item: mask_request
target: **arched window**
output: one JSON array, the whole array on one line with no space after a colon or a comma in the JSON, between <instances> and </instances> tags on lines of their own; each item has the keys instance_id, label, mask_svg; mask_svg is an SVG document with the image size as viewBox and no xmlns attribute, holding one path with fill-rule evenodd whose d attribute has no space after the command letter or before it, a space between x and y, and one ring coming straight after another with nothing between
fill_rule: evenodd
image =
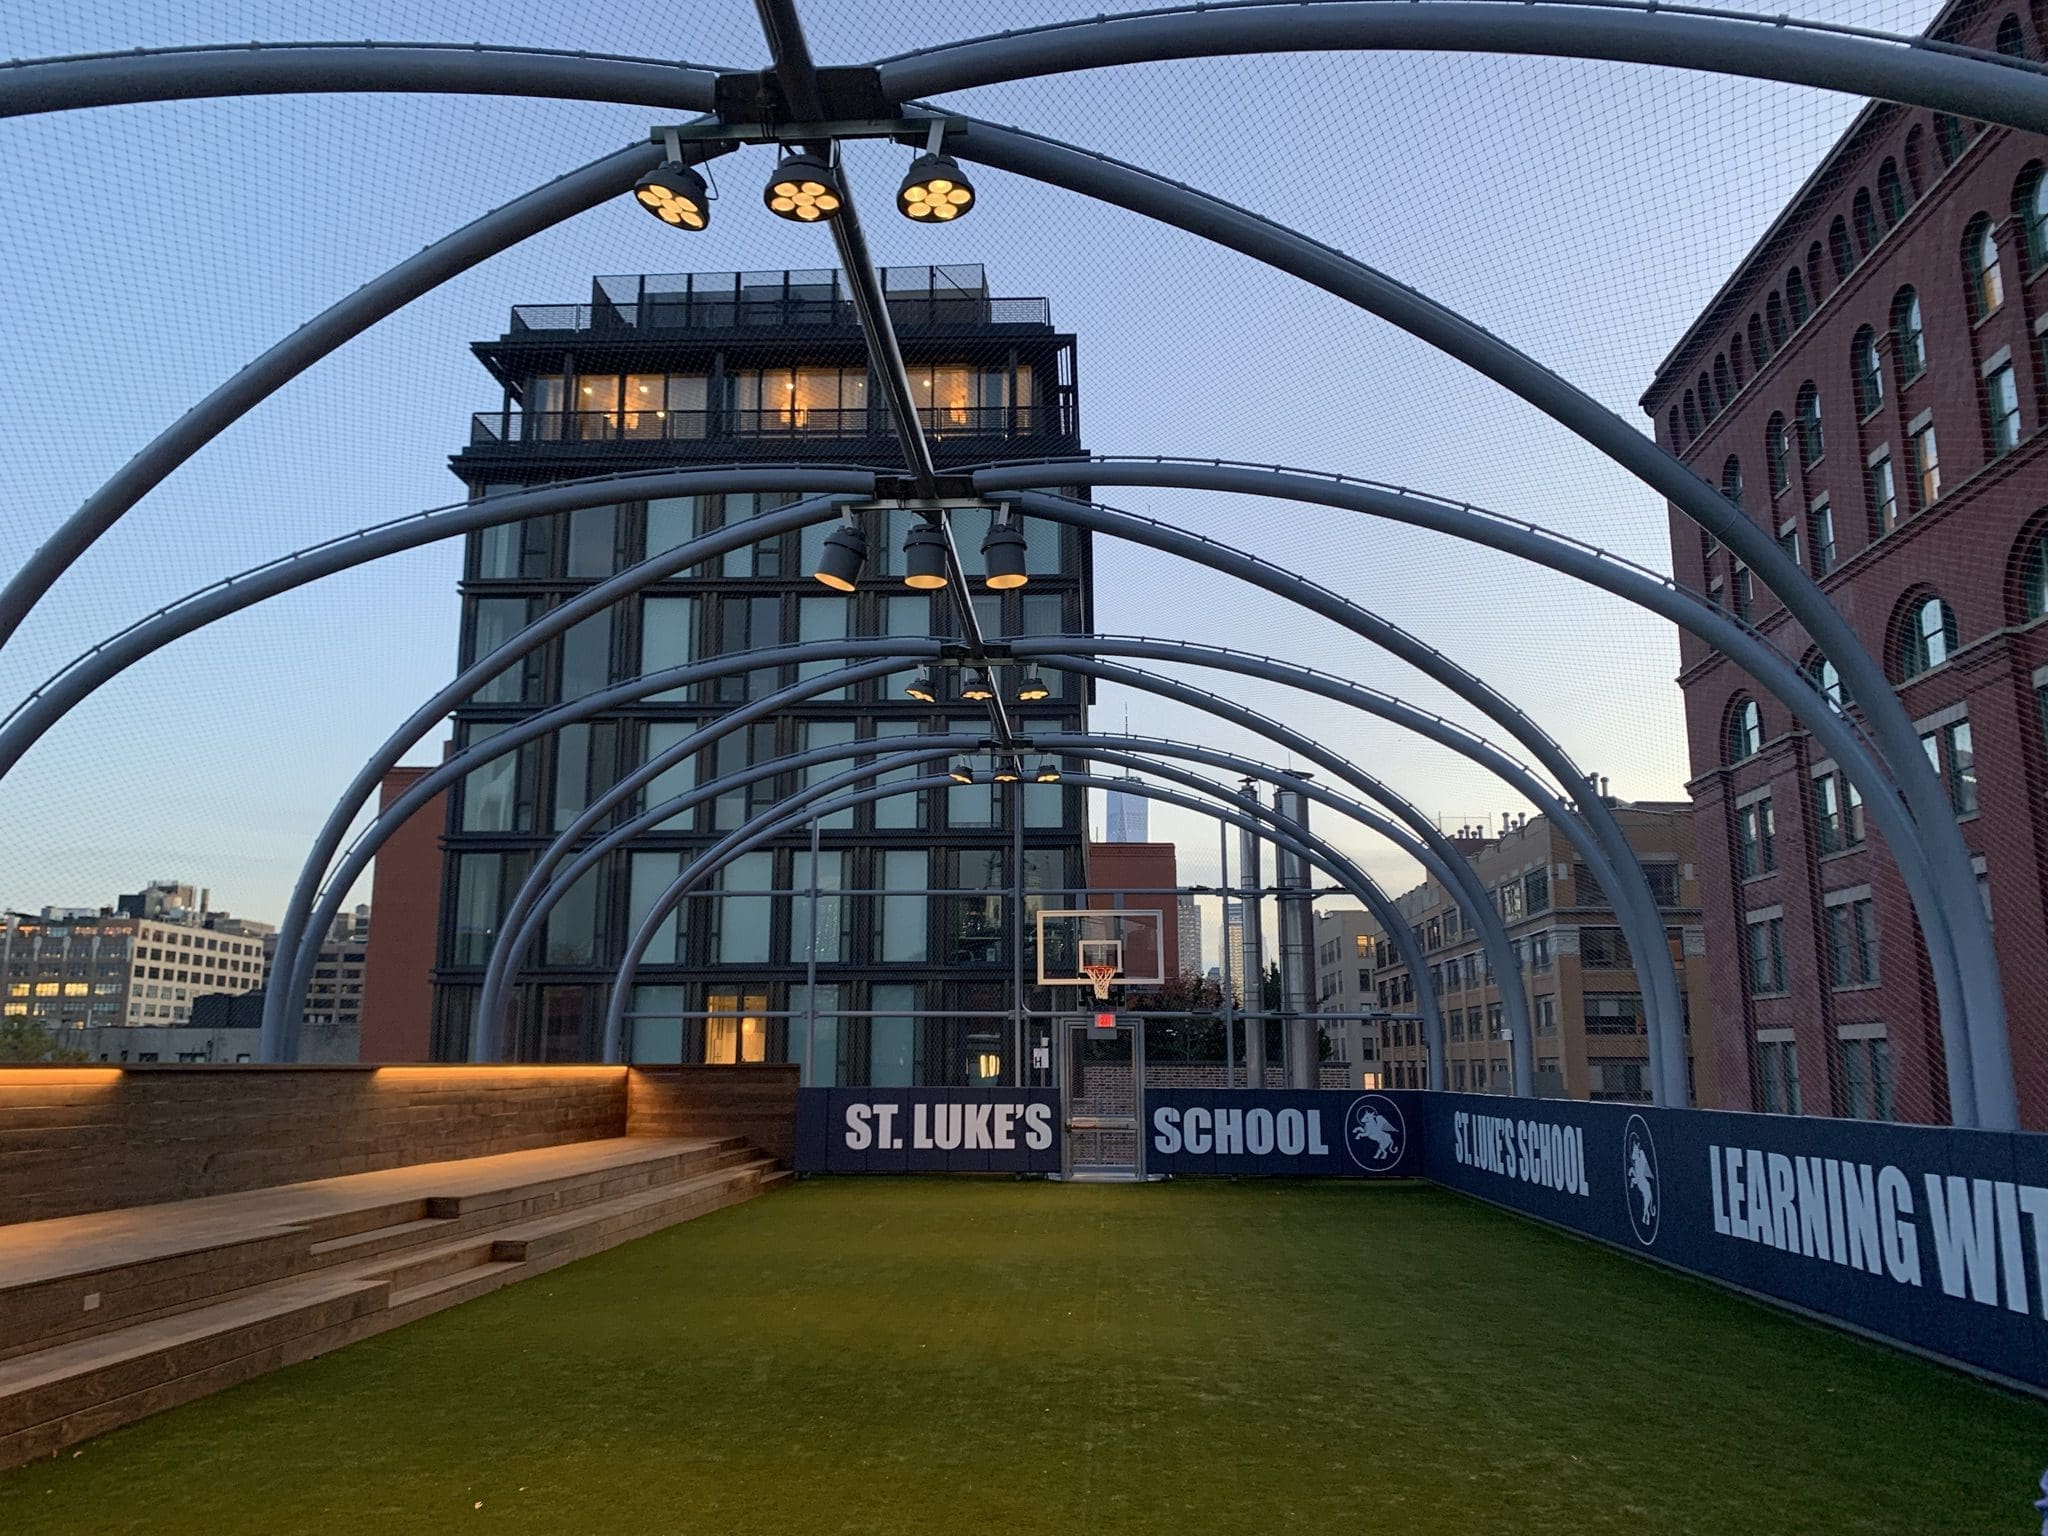
<instances>
[{"instance_id":1,"label":"arched window","mask_svg":"<svg viewBox=\"0 0 2048 1536\"><path fill-rule=\"evenodd\" d=\"M1817 306L1825 292L1822 242L1815 240L1809 248L1805 264L1805 294L1809 314L1812 307Z\"/></svg>"},{"instance_id":2,"label":"arched window","mask_svg":"<svg viewBox=\"0 0 2048 1536\"><path fill-rule=\"evenodd\" d=\"M1963 241L1963 258L1974 318L1980 320L1997 311L2003 304L2003 290L1996 243L1988 215L1979 214L1968 224Z\"/></svg>"},{"instance_id":3,"label":"arched window","mask_svg":"<svg viewBox=\"0 0 2048 1536\"><path fill-rule=\"evenodd\" d=\"M1831 223L1828 236L1829 252L1835 278L1838 282L1847 276L1855 264L1856 252L1851 242L1846 222L1838 214ZM1859 194L1864 196L1867 203L1867 194Z\"/></svg>"},{"instance_id":4,"label":"arched window","mask_svg":"<svg viewBox=\"0 0 2048 1536\"><path fill-rule=\"evenodd\" d=\"M1760 708L1755 700L1744 697L1736 700L1731 707L1728 719L1727 742L1727 761L1732 764L1741 762L1755 755L1762 746L1762 726Z\"/></svg>"},{"instance_id":5,"label":"arched window","mask_svg":"<svg viewBox=\"0 0 2048 1536\"><path fill-rule=\"evenodd\" d=\"M1724 409L1734 393L1734 387L1729 366L1728 356L1724 353L1716 356L1714 367L1714 380L1715 396L1720 408ZM1739 356L1739 341L1737 344Z\"/></svg>"},{"instance_id":6,"label":"arched window","mask_svg":"<svg viewBox=\"0 0 2048 1536\"><path fill-rule=\"evenodd\" d=\"M1892 323L1898 371L1902 382L1910 382L1924 371L1927 364L1919 300L1914 290L1909 287L1900 290L1893 300Z\"/></svg>"},{"instance_id":7,"label":"arched window","mask_svg":"<svg viewBox=\"0 0 2048 1536\"><path fill-rule=\"evenodd\" d=\"M1926 183L1923 173L1924 158L1923 151L1925 136L1923 129L1917 123L1907 134L1904 149L1904 170L1909 198L1917 199Z\"/></svg>"},{"instance_id":8,"label":"arched window","mask_svg":"<svg viewBox=\"0 0 2048 1536\"><path fill-rule=\"evenodd\" d=\"M1788 324L1784 302L1779 292L1773 291L1768 297L1766 305L1770 350L1773 352L1785 343L1788 333Z\"/></svg>"},{"instance_id":9,"label":"arched window","mask_svg":"<svg viewBox=\"0 0 2048 1536\"><path fill-rule=\"evenodd\" d=\"M2019 229L2026 273L2031 276L2039 273L2048 263L2048 175L2039 161L2027 166L2016 181L2013 200L2013 213Z\"/></svg>"},{"instance_id":10,"label":"arched window","mask_svg":"<svg viewBox=\"0 0 2048 1536\"><path fill-rule=\"evenodd\" d=\"M1833 663L1817 651L1810 655L1806 669L1807 675L1817 692L1838 711L1843 708L1846 699L1838 672Z\"/></svg>"},{"instance_id":11,"label":"arched window","mask_svg":"<svg viewBox=\"0 0 2048 1536\"><path fill-rule=\"evenodd\" d=\"M1697 408L1695 397L1691 391L1687 391L1682 398L1682 412L1688 441L1697 437L1701 429L1701 421Z\"/></svg>"},{"instance_id":12,"label":"arched window","mask_svg":"<svg viewBox=\"0 0 2048 1536\"><path fill-rule=\"evenodd\" d=\"M1710 421L1717 411L1715 394L1707 372L1702 371L1698 378L1696 388L1703 418Z\"/></svg>"},{"instance_id":13,"label":"arched window","mask_svg":"<svg viewBox=\"0 0 2048 1536\"><path fill-rule=\"evenodd\" d=\"M1789 482L1788 449L1789 445L1786 422L1782 413L1773 413L1767 425L1766 438L1767 462L1771 492L1775 495L1785 490Z\"/></svg>"},{"instance_id":14,"label":"arched window","mask_svg":"<svg viewBox=\"0 0 2048 1536\"><path fill-rule=\"evenodd\" d=\"M1856 333L1852 346L1852 369L1856 378L1859 414L1866 417L1883 403L1883 386L1874 330L1866 325Z\"/></svg>"},{"instance_id":15,"label":"arched window","mask_svg":"<svg viewBox=\"0 0 2048 1536\"><path fill-rule=\"evenodd\" d=\"M1799 269L1795 267L1789 270L1785 282L1786 301L1790 322L1794 329L1803 324L1809 313L1806 284Z\"/></svg>"},{"instance_id":16,"label":"arched window","mask_svg":"<svg viewBox=\"0 0 2048 1536\"><path fill-rule=\"evenodd\" d=\"M1958 646L1957 621L1951 608L1939 597L1928 595L1915 600L1907 610L1899 632L1898 659L1900 681L1910 680L1945 662Z\"/></svg>"},{"instance_id":17,"label":"arched window","mask_svg":"<svg viewBox=\"0 0 2048 1536\"><path fill-rule=\"evenodd\" d=\"M1761 369L1771 356L1772 342L1768 339L1761 314L1752 313L1747 328L1750 355L1756 368ZM1777 300L1775 293L1770 299L1775 304Z\"/></svg>"},{"instance_id":18,"label":"arched window","mask_svg":"<svg viewBox=\"0 0 2048 1536\"><path fill-rule=\"evenodd\" d=\"M1960 122L1954 117L1945 113L1936 113L1934 119L1935 136L1938 150L1944 167L1953 164L1966 146L1966 139Z\"/></svg>"},{"instance_id":19,"label":"arched window","mask_svg":"<svg viewBox=\"0 0 2048 1536\"><path fill-rule=\"evenodd\" d=\"M1736 389L1740 389L1749 376L1749 368L1744 346L1744 337L1738 333L1730 338L1728 354L1731 366L1732 381ZM1752 332L1757 326L1756 317L1752 316L1751 322Z\"/></svg>"},{"instance_id":20,"label":"arched window","mask_svg":"<svg viewBox=\"0 0 2048 1536\"><path fill-rule=\"evenodd\" d=\"M2000 21L1995 38L1996 52L2013 57L2025 57L2025 46L2020 23L2015 14L2007 13Z\"/></svg>"},{"instance_id":21,"label":"arched window","mask_svg":"<svg viewBox=\"0 0 2048 1536\"><path fill-rule=\"evenodd\" d=\"M2048 615L2048 523L2043 523L2031 536L2019 568L2020 622L2028 622Z\"/></svg>"},{"instance_id":22,"label":"arched window","mask_svg":"<svg viewBox=\"0 0 2048 1536\"><path fill-rule=\"evenodd\" d=\"M1801 385L1797 398L1796 406L1802 465L1811 468L1824 454L1820 401L1817 388L1811 380Z\"/></svg>"},{"instance_id":23,"label":"arched window","mask_svg":"<svg viewBox=\"0 0 2048 1536\"><path fill-rule=\"evenodd\" d=\"M1893 159L1887 157L1881 165L1878 178L1878 200L1883 217L1884 226L1888 228L1898 223L1904 216L1907 204L1897 165Z\"/></svg>"},{"instance_id":24,"label":"arched window","mask_svg":"<svg viewBox=\"0 0 2048 1536\"><path fill-rule=\"evenodd\" d=\"M1739 458L1732 455L1725 460L1721 478L1721 490L1724 497L1739 508L1743 505L1743 481Z\"/></svg>"},{"instance_id":25,"label":"arched window","mask_svg":"<svg viewBox=\"0 0 2048 1536\"><path fill-rule=\"evenodd\" d=\"M1859 189L1852 202L1852 221L1859 255L1866 254L1878 241L1880 236L1874 204L1868 189Z\"/></svg>"}]
</instances>

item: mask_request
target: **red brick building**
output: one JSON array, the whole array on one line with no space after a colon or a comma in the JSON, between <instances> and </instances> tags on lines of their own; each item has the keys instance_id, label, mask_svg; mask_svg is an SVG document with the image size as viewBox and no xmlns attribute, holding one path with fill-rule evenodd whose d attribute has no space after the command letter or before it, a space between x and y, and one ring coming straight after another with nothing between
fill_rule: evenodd
<instances>
[{"instance_id":1,"label":"red brick building","mask_svg":"<svg viewBox=\"0 0 2048 1536\"><path fill-rule=\"evenodd\" d=\"M369 1064L431 1061L432 978L438 934L442 860L441 829L445 824L445 794L438 795L413 814L377 853L372 876L372 912L380 901L387 905L371 925L364 978L359 1059ZM380 813L431 769L427 767L396 767L386 774L379 788Z\"/></svg>"},{"instance_id":2,"label":"red brick building","mask_svg":"<svg viewBox=\"0 0 2048 1536\"><path fill-rule=\"evenodd\" d=\"M1160 938L1163 952L1161 974L1171 979L1184 973L1179 947L1178 897L1171 893L1178 885L1176 845L1169 842L1111 842L1091 842L1087 845L1088 907L1106 909L1117 907L1158 910L1162 915ZM1193 970L1199 957L1190 957L1186 967Z\"/></svg>"},{"instance_id":3,"label":"red brick building","mask_svg":"<svg viewBox=\"0 0 2048 1536\"><path fill-rule=\"evenodd\" d=\"M1862 112L1665 361L1643 400L1661 442L1732 497L1806 567L1884 664L1947 785L1996 925L2025 1125L2048 1126L2048 932L2041 797L2048 788L2048 625L2043 624L2048 481L2048 194L2041 137L1877 102ZM1786 709L1737 668L1686 636L1681 654L1704 917L1711 957L1721 1104L1732 1108L1937 1121L1946 1119L1946 1084L1933 993L1903 885L1844 780ZM1841 687L1802 631L1727 550L1674 510L1670 525L1676 578L1748 619L1833 695ZM2047 12L1958 2L1938 16L1930 35L2038 59L2048 56Z\"/></svg>"}]
</instances>

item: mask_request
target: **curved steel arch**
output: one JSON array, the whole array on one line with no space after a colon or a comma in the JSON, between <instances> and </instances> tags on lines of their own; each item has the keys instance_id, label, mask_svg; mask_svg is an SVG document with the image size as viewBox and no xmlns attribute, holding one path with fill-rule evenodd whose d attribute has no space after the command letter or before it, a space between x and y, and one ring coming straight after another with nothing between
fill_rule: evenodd
<instances>
[{"instance_id":1,"label":"curved steel arch","mask_svg":"<svg viewBox=\"0 0 2048 1536\"><path fill-rule=\"evenodd\" d=\"M1778 81L1910 103L2048 132L2048 83L2033 64L1955 45L1925 49L1917 38L1792 23L1785 17L1686 14L1651 3L1473 3L1469 0L1309 0L1305 3L1200 5L1064 21L925 48L880 63L883 90L899 100L1031 78L1130 64L1245 54L1375 50L1537 55L1655 65Z\"/></svg>"},{"instance_id":2,"label":"curved steel arch","mask_svg":"<svg viewBox=\"0 0 2048 1536\"><path fill-rule=\"evenodd\" d=\"M808 820L864 803L953 784L949 776L931 776L902 783L824 797L822 791L793 796L794 809L771 808L716 844L686 867L656 901L630 941L615 975L607 1013L603 1054L606 1061L620 1060L625 1008L642 955L663 922L695 885L727 863ZM1166 801L1256 832L1335 875L1386 924L1406 933L1397 913L1361 869L1312 834L1297 836L1292 824L1263 807L1255 807L1226 792L1229 808L1199 802L1150 785L1122 785L1141 797ZM1441 1021L1433 997L1418 997L1434 1039L1442 1040ZM1076 773L1062 780L1090 787L1119 787L1119 782ZM853 772L869 778L899 765L886 759ZM1412 934L1407 935L1404 953L1415 948Z\"/></svg>"},{"instance_id":3,"label":"curved steel arch","mask_svg":"<svg viewBox=\"0 0 2048 1536\"><path fill-rule=\"evenodd\" d=\"M35 606L74 562L170 473L264 399L356 335L455 276L524 239L626 191L663 157L658 145L632 145L560 177L476 219L371 280L266 350L184 413L87 498L29 557L0 590L0 649L5 646ZM0 69L0 99L4 99L6 72Z\"/></svg>"},{"instance_id":4,"label":"curved steel arch","mask_svg":"<svg viewBox=\"0 0 2048 1536\"><path fill-rule=\"evenodd\" d=\"M1842 614L1769 536L1668 451L1540 364L1444 306L1337 251L1219 199L1103 156L977 121L958 139L957 154L1151 216L1293 274L1396 325L1513 391L1661 493L1699 525L1718 535L1782 601L1835 667L1872 728L1921 838L1938 901L1922 910L1923 931L1941 920L1929 913L1954 913L1957 966L1951 983L1965 1006L1961 1079L1951 1070L1950 1091L1954 1122L2004 1130L2018 1127L2018 1106L1997 956L1978 905L1973 867L1947 798L1889 681ZM1959 1053L1946 1023L1943 1041L1953 1069Z\"/></svg>"},{"instance_id":5,"label":"curved steel arch","mask_svg":"<svg viewBox=\"0 0 2048 1536\"><path fill-rule=\"evenodd\" d=\"M413 712L366 761L339 797L308 852L282 918L273 952L273 964L285 967L292 985L268 989L263 1012L263 1040L296 1043L297 1020L306 989L298 980L317 960L318 943L306 944L303 924L311 911L318 885L355 819L388 772L454 709L501 673L577 623L698 562L808 524L831 511L837 498L829 496L804 499L792 506L700 536L640 562L558 604L470 666Z\"/></svg>"},{"instance_id":6,"label":"curved steel arch","mask_svg":"<svg viewBox=\"0 0 2048 1536\"><path fill-rule=\"evenodd\" d=\"M711 110L718 69L650 59L475 44L372 43L262 43L176 48L14 61L0 64L0 117L175 100L276 94L403 93L502 95L589 101L701 112Z\"/></svg>"},{"instance_id":7,"label":"curved steel arch","mask_svg":"<svg viewBox=\"0 0 2048 1536\"><path fill-rule=\"evenodd\" d=\"M1116 756L1099 748L1123 744L1161 755L1182 757L1284 783L1377 831L1414 859L1470 912L1497 975L1516 976L1519 968L1513 945L1495 914L1490 928L1484 915L1492 906L1461 853L1439 837L1407 832L1345 796L1242 755L1164 739L1107 733L1038 733L1024 739L1034 750L1071 751L1107 758ZM500 925L501 937L487 962L479 1018L496 1019L520 958L537 939L551 910L585 873L651 827L711 797L695 785L690 791L649 807L582 848L558 875L545 877L581 836L574 827L561 833L537 861ZM878 749L876 740L827 747L720 778L716 783L729 788L828 759L871 755ZM1346 776L1376 786L1371 796L1434 835L1435 828L1384 787L1355 773ZM954 747L983 740L955 735L892 738ZM1527 1024L1526 1007L1509 1007L1505 984L1502 998L1519 1027ZM1171 771L1147 761L1146 767L1171 777ZM1342 760L1325 753L1333 772Z\"/></svg>"},{"instance_id":8,"label":"curved steel arch","mask_svg":"<svg viewBox=\"0 0 2048 1536\"><path fill-rule=\"evenodd\" d=\"M733 673L810 660L861 657L882 658L832 675L838 686L902 669L906 659L935 658L943 651L941 640L891 636L883 639L822 641L743 652L647 674L525 717L484 740L452 754L414 782L377 815L342 858L308 914L300 907L301 892L296 890L286 919L301 936L291 959L286 999L274 1015L267 1000L261 1058L266 1061L291 1059L297 1039L298 1000L305 996L318 948L310 936L326 932L348 892L386 841L419 807L478 768L519 747L605 711L672 688ZM281 963L287 954L281 942L277 950Z\"/></svg>"}]
</instances>

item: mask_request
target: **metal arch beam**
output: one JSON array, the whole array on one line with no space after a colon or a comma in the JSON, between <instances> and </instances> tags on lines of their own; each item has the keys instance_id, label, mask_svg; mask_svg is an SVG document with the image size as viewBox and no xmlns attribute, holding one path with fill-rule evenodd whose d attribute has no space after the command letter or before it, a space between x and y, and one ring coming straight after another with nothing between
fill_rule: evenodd
<instances>
[{"instance_id":1,"label":"metal arch beam","mask_svg":"<svg viewBox=\"0 0 2048 1536\"><path fill-rule=\"evenodd\" d=\"M344 856L304 925L298 953L293 959L290 989L302 998L317 947L306 940L326 930L349 890L390 835L432 797L496 758L569 725L672 688L741 671L817 659L880 657L865 669L851 668L839 674L841 682L901 669L905 657L940 655L942 642L895 636L887 639L822 641L749 651L648 674L531 715L486 739L448 757L413 783L380 813ZM291 1003L278 1018L277 1030L265 1030L263 1061L289 1060L296 1041L298 1009Z\"/></svg>"},{"instance_id":2,"label":"metal arch beam","mask_svg":"<svg viewBox=\"0 0 2048 1536\"><path fill-rule=\"evenodd\" d=\"M1460 856L1447 865L1429 843L1401 829L1352 800L1300 776L1227 753L1186 748L1177 743L1152 740L1143 747L1146 752L1190 759L1261 777L1279 786L1295 790L1379 832L1412 858L1449 891L1461 886L1453 871L1461 867L1469 877L1471 871ZM1043 736L1035 738L1040 745L1057 747L1066 741L1095 760L1156 774L1223 801L1235 798L1231 789L1186 770L1168 766L1136 752L1111 751L1088 745L1088 737ZM1425 1014L1426 1073L1429 1087L1439 1091L1446 1087L1447 1059L1441 1012L1433 988ZM1508 1009L1508 999L1521 994L1519 959L1510 942L1504 954L1498 952L1491 935L1483 934L1482 943L1501 982L1502 1007L1527 1023L1526 1009ZM1373 881L1381 900L1367 904L1392 943L1395 929L1406 930L1410 943L1400 946L1404 964L1427 959L1395 905ZM1515 1092L1522 1096L1533 1096L1534 1048L1526 1030L1518 1027L1511 1043ZM1424 973L1410 970L1422 991Z\"/></svg>"},{"instance_id":3,"label":"metal arch beam","mask_svg":"<svg viewBox=\"0 0 2048 1536\"><path fill-rule=\"evenodd\" d=\"M1923 931L1953 913L1957 970L1950 985L1964 1002L1962 1074L1956 1077L1957 1049L1944 1022L1953 1123L1995 1129L2017 1128L2018 1106L1997 956L1979 906L1973 867L1942 786L1922 753L1911 718L1847 620L1766 533L1664 448L1545 367L1456 312L1341 253L1225 201L1110 159L1030 135L975 121L960 137L958 151L965 157L1100 199L1165 222L1290 273L1389 321L1506 387L1635 475L1724 542L1779 598L1831 661L1869 722L1913 821L1919 826L1937 903L1921 910Z\"/></svg>"},{"instance_id":4,"label":"metal arch beam","mask_svg":"<svg viewBox=\"0 0 2048 1536\"><path fill-rule=\"evenodd\" d=\"M309 44L259 43L38 59L0 64L0 118L161 101L281 94L396 93L499 95L587 101L697 112L711 111L718 70L682 62L474 45L361 42Z\"/></svg>"},{"instance_id":5,"label":"metal arch beam","mask_svg":"<svg viewBox=\"0 0 2048 1536\"><path fill-rule=\"evenodd\" d=\"M1312 3L1199 6L1065 22L931 47L880 63L882 89L897 101L1027 78L1145 62L1280 52L1383 50L1535 55L1659 65L1791 83L1914 104L2048 133L2048 77L1972 49L1928 49L1911 37L1892 40L1782 24L1780 18L1687 15L1650 4L1525 4L1316 0Z\"/></svg>"},{"instance_id":6,"label":"metal arch beam","mask_svg":"<svg viewBox=\"0 0 2048 1536\"><path fill-rule=\"evenodd\" d=\"M451 233L368 282L266 350L179 417L85 500L29 557L0 590L0 648L4 648L31 611L71 565L159 483L249 410L347 341L439 285L517 243L625 191L662 159L658 146L631 145L531 191ZM0 67L0 101L5 97L7 71Z\"/></svg>"},{"instance_id":7,"label":"metal arch beam","mask_svg":"<svg viewBox=\"0 0 2048 1536\"><path fill-rule=\"evenodd\" d=\"M487 963L480 1018L496 1018L483 1010L483 1000L491 1000L500 1011L518 959L534 942L553 907L589 869L648 829L710 797L697 787L649 808L595 840L542 887L539 881L581 834L575 827L563 831L537 861L501 925L501 936ZM1462 856L1450 849L1450 867L1445 867L1443 851L1346 797L1244 756L1160 739L1118 735L1054 733L1027 738L1036 749L1093 751L1099 744L1124 744L1163 755L1178 756L1287 783L1379 832L1420 863L1448 889L1460 888L1452 869L1463 864ZM875 741L826 747L725 776L714 783L727 789L833 758L869 755L877 749ZM1502 929L1499 945L1488 944L1488 953L1498 975L1516 974L1512 945ZM904 738L950 749L977 743L956 734ZM823 793L844 781L845 776L810 788ZM1471 908L1474 883L1466 883L1464 905ZM638 772L644 782L654 776L652 762ZM1478 901L1487 906L1484 891L1478 890ZM663 755L674 757L684 744ZM780 805L761 815L779 814ZM1475 928L1484 921L1474 912Z\"/></svg>"},{"instance_id":8,"label":"metal arch beam","mask_svg":"<svg viewBox=\"0 0 2048 1536\"><path fill-rule=\"evenodd\" d=\"M347 831L389 771L453 710L500 674L572 626L699 562L815 521L839 499L829 496L807 498L787 508L703 535L646 559L560 603L466 668L416 710L368 758L338 798L309 849L282 918L273 952L273 965L290 978L287 987L270 986L265 997L262 1039L290 1051L296 1044L298 1014L313 964L317 961L318 939L308 944L306 928L322 878L346 837Z\"/></svg>"},{"instance_id":9,"label":"metal arch beam","mask_svg":"<svg viewBox=\"0 0 2048 1536\"><path fill-rule=\"evenodd\" d=\"M81 655L15 706L0 726L0 777L75 705L131 665L173 641L268 598L369 561L490 526L624 499L754 491L789 491L872 496L875 475L870 470L795 465L639 473L566 482L444 507L338 537L227 578L135 623Z\"/></svg>"},{"instance_id":10,"label":"metal arch beam","mask_svg":"<svg viewBox=\"0 0 2048 1536\"><path fill-rule=\"evenodd\" d=\"M1685 1104L1683 1012L1656 902L1635 854L1613 814L1559 744L1518 707L1432 646L1337 594L1235 548L1124 513L1028 490L1006 493L1029 513L1126 538L1204 565L1271 592L1328 619L1413 666L1452 691L1522 743L1572 793L1614 866L1618 881L1606 892L1639 962L1638 975L1644 982L1654 1067L1664 1070L1654 1099L1661 1104Z\"/></svg>"},{"instance_id":11,"label":"metal arch beam","mask_svg":"<svg viewBox=\"0 0 2048 1536\"><path fill-rule=\"evenodd\" d=\"M728 836L684 869L656 902L630 941L615 975L604 1035L604 1060L621 1060L624 1014L642 954L663 922L694 886L727 863L805 821L860 804L952 784L948 776L933 776L893 785L848 792L824 798L822 793L797 795L795 808L774 807ZM1150 785L1129 787L1142 797L1166 801L1259 832L1335 875L1366 905L1403 934L1407 930L1375 884L1349 860L1312 834L1297 835L1299 830L1264 807L1254 809L1230 795L1228 806L1211 805ZM1441 1024L1433 997L1420 999L1435 1038L1442 1039ZM1113 787L1113 781L1086 775L1065 775L1063 781L1094 787ZM892 759L884 759L859 771L871 776L898 766ZM1406 948L1414 948L1412 933L1407 935Z\"/></svg>"},{"instance_id":12,"label":"metal arch beam","mask_svg":"<svg viewBox=\"0 0 2048 1536\"><path fill-rule=\"evenodd\" d=\"M1958 913L1945 904L1919 826L1908 814L1883 766L1851 723L1811 686L1811 681L1762 637L1698 595L1570 540L1425 497L1301 473L1221 464L1092 463L1087 471L1101 483L1129 483L1273 496L1339 507L1432 529L1525 558L1609 591L1676 623L1736 662L1788 706L1864 793L1867 813L1877 824L1908 888L1926 942L1943 1040L1953 1124L1979 1122L1978 1075L2004 1071L2007 1093L2012 1091L2009 1044L1987 1059L1963 984L1953 925L1981 921L1981 906L1973 903ZM981 472L993 486L1073 475L1071 467L999 467Z\"/></svg>"}]
</instances>

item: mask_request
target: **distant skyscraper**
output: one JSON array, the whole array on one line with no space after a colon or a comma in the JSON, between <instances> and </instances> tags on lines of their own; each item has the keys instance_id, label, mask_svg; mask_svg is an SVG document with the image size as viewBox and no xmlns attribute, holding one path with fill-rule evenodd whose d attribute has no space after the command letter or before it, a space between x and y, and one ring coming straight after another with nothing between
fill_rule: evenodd
<instances>
[{"instance_id":1,"label":"distant skyscraper","mask_svg":"<svg viewBox=\"0 0 2048 1536\"><path fill-rule=\"evenodd\" d=\"M1148 814L1149 800L1123 791L1111 789L1108 796L1108 817L1106 842L1148 842Z\"/></svg>"},{"instance_id":2,"label":"distant skyscraper","mask_svg":"<svg viewBox=\"0 0 2048 1536\"><path fill-rule=\"evenodd\" d=\"M1178 897L1178 951L1180 972L1184 975L1200 975L1202 971L1202 925L1200 908L1192 896L1183 894Z\"/></svg>"},{"instance_id":3,"label":"distant skyscraper","mask_svg":"<svg viewBox=\"0 0 2048 1536\"><path fill-rule=\"evenodd\" d=\"M1244 948L1244 907L1241 901L1226 900L1224 918L1225 931L1223 941L1229 964L1228 984L1235 1000L1241 1004L1247 995L1244 972L1246 958Z\"/></svg>"}]
</instances>

